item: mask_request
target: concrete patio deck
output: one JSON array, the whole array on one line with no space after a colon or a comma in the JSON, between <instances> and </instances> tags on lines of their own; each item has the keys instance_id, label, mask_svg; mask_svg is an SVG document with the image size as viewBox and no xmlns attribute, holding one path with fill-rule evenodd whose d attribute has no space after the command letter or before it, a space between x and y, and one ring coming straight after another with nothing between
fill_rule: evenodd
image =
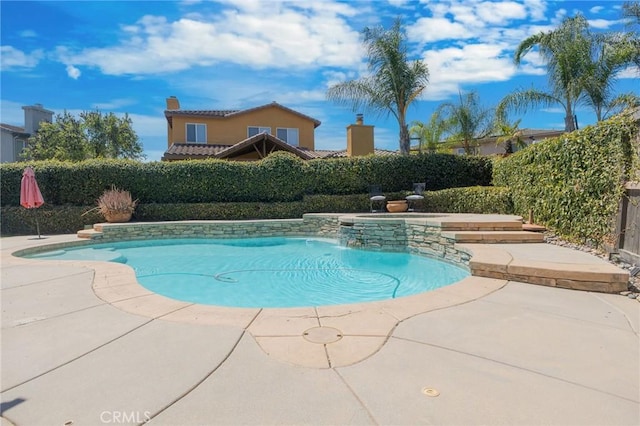
<instances>
[{"instance_id":1,"label":"concrete patio deck","mask_svg":"<svg viewBox=\"0 0 640 426\"><path fill-rule=\"evenodd\" d=\"M640 302L622 296L562 289L475 276L453 285L412 297L368 304L296 309L240 309L203 306L168 300L131 283L132 271L124 265L30 260L10 256L13 251L31 246L76 240L75 234L36 240L25 237L1 238L2 371L2 425L84 425L149 423L153 425L302 424L326 425L367 424L396 425L433 424L475 424L640 425ZM538 243L534 244L468 244L484 265L494 260L497 249L516 273L519 267L534 264L552 274L565 268L615 272L613 265L581 252Z\"/></svg>"}]
</instances>

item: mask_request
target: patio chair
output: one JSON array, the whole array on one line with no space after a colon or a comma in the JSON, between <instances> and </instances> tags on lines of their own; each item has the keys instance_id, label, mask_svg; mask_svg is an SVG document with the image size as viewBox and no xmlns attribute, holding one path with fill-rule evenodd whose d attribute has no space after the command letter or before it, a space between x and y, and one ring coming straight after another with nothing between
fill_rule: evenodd
<instances>
[{"instance_id":1,"label":"patio chair","mask_svg":"<svg viewBox=\"0 0 640 426\"><path fill-rule=\"evenodd\" d=\"M425 191L426 185L425 183L413 183L413 194L406 197L407 202L408 206L408 211L415 211L415 204L416 202L424 200L423 192Z\"/></svg>"},{"instance_id":2,"label":"patio chair","mask_svg":"<svg viewBox=\"0 0 640 426\"><path fill-rule=\"evenodd\" d=\"M374 184L375 185L370 185L369 189L370 209L371 213L379 212L377 211L384 212L385 210L385 206L386 196L383 195L380 185ZM374 210L374 203L382 204L382 210Z\"/></svg>"}]
</instances>

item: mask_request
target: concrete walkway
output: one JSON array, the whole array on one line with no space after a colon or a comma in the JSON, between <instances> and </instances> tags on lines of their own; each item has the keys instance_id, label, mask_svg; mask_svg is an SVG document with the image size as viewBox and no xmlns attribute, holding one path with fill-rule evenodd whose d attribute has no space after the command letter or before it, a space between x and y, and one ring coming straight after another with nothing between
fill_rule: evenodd
<instances>
[{"instance_id":1,"label":"concrete walkway","mask_svg":"<svg viewBox=\"0 0 640 426\"><path fill-rule=\"evenodd\" d=\"M30 246L76 240L76 235L35 240L24 237L1 238L2 347L1 352L2 425L76 425L131 424L173 425L286 424L340 425L357 424L404 425L429 424L472 425L477 424L640 425L640 302L613 294L592 293L482 278L420 295L418 299L396 299L397 305L353 305L344 312L315 310L315 316L293 310L261 310L246 317L229 308L222 314L196 306L167 305L159 310L134 301L147 295L130 296L119 304L100 299L92 287L98 282L123 279L117 266L115 275L104 265L27 260L10 256L12 251ZM299 330L323 329L314 337L330 361L333 343L322 343L331 324L346 335L333 360L355 354L356 362L331 363L323 368L302 366L318 354L299 349ZM602 264L602 260L566 249L560 253L544 243L513 248L512 258L589 265ZM378 329L381 323L388 327L388 334L364 335L362 324ZM361 360L363 345L368 356ZM362 327L349 335L350 327Z\"/></svg>"}]
</instances>

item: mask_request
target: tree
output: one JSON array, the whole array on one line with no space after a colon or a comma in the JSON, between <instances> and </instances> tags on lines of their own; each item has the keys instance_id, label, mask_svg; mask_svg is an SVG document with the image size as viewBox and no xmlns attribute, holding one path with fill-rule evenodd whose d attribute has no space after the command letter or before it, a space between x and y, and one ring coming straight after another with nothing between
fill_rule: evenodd
<instances>
[{"instance_id":1,"label":"tree","mask_svg":"<svg viewBox=\"0 0 640 426\"><path fill-rule=\"evenodd\" d=\"M626 35L626 39L625 44L632 52L634 58L633 61L640 70L640 35L637 30L632 30L635 28L640 28L640 3L636 1L637 2L628 2L623 5L623 17L630 18L630 22L627 24L630 30Z\"/></svg>"},{"instance_id":2,"label":"tree","mask_svg":"<svg viewBox=\"0 0 640 426\"><path fill-rule=\"evenodd\" d=\"M505 154L511 154L514 152L514 148L521 149L527 146L526 141L522 138L523 134L523 130L519 128L520 120L510 123L505 120L499 120L496 125L496 129L500 135L496 140L496 145L504 144Z\"/></svg>"},{"instance_id":3,"label":"tree","mask_svg":"<svg viewBox=\"0 0 640 426\"><path fill-rule=\"evenodd\" d=\"M42 123L37 133L28 139L28 145L24 152L22 157L37 160L54 159L64 161L80 161L92 158L119 158L140 159L144 158L143 149L135 132L132 127L132 122L127 114L122 118L118 118L115 114L111 113L104 115L98 111L83 112L78 119L66 111L62 114L57 114L54 123Z\"/></svg>"},{"instance_id":4,"label":"tree","mask_svg":"<svg viewBox=\"0 0 640 426\"><path fill-rule=\"evenodd\" d=\"M582 87L584 91L584 103L592 108L596 115L597 121L601 121L611 115L617 113L626 108L640 106L640 97L632 93L626 93L614 96L613 88L617 74L635 61L637 56L630 47L628 36L617 34L606 34L604 35L593 35L592 40L591 56L586 62L586 66L582 81Z\"/></svg>"},{"instance_id":5,"label":"tree","mask_svg":"<svg viewBox=\"0 0 640 426\"><path fill-rule=\"evenodd\" d=\"M494 119L492 110L481 106L476 92L472 91L463 96L462 93L459 93L459 103L444 103L440 105L436 111L442 118L445 132L449 134L447 139L449 143L457 143L462 142L466 154L474 154L474 147L471 145L477 140L487 136L491 133L494 126Z\"/></svg>"},{"instance_id":6,"label":"tree","mask_svg":"<svg viewBox=\"0 0 640 426\"><path fill-rule=\"evenodd\" d=\"M537 47L547 66L551 91L545 92L534 89L519 90L506 96L499 104L497 110L499 115L504 115L505 109L513 109L522 113L528 108L536 105L541 106L562 105L565 111L565 131L570 132L576 129L575 106L581 103L592 107L599 122L624 108L638 106L639 97L631 92L614 96L613 89L617 74L631 64L638 63L638 43L631 35L614 33L594 34L590 31L588 21L579 14L576 17L568 18L555 30L534 35L521 42L514 55L514 62L519 65L521 60L532 48Z\"/></svg>"},{"instance_id":7,"label":"tree","mask_svg":"<svg viewBox=\"0 0 640 426\"><path fill-rule=\"evenodd\" d=\"M363 29L363 42L367 56L369 75L356 80L347 81L333 85L327 90L327 98L340 104L351 105L355 113L361 108L377 114L387 113L395 117L399 126L399 145L401 154L408 155L410 148L410 137L406 117L407 109L416 98L423 92L427 85L429 74L427 65L420 60L408 61L407 40L399 19L398 18L390 29L380 27Z\"/></svg>"},{"instance_id":8,"label":"tree","mask_svg":"<svg viewBox=\"0 0 640 426\"><path fill-rule=\"evenodd\" d=\"M583 80L590 56L591 44L588 23L582 15L566 18L558 28L548 32L541 32L525 39L518 46L514 54L514 63L519 66L523 57L535 47L546 64L549 78L550 92L545 92L534 89L519 90L504 97L497 107L498 114L502 115L506 109L513 109L522 113L529 107L540 105L546 106L561 104L565 111L565 131L570 132L576 129L574 114L574 110L583 92Z\"/></svg>"},{"instance_id":9,"label":"tree","mask_svg":"<svg viewBox=\"0 0 640 426\"><path fill-rule=\"evenodd\" d=\"M423 122L417 121L412 122L412 126L409 130L410 135L419 138L419 149L421 153L425 150L432 153L436 152L441 141L445 130L444 125L438 113L434 112L431 116L429 122L425 125Z\"/></svg>"}]
</instances>

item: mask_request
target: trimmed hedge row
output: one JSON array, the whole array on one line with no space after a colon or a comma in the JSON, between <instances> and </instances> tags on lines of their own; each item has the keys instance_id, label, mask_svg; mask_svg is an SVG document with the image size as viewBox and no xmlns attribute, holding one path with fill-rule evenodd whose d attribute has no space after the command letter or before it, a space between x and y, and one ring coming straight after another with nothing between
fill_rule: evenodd
<instances>
[{"instance_id":1,"label":"trimmed hedge row","mask_svg":"<svg viewBox=\"0 0 640 426\"><path fill-rule=\"evenodd\" d=\"M514 208L509 188L505 187L488 187L474 186L476 187L457 188L447 189L439 191L425 193L425 199L424 201L426 208L429 212L442 213L467 213L490 214L514 214Z\"/></svg>"},{"instance_id":2,"label":"trimmed hedge row","mask_svg":"<svg viewBox=\"0 0 640 426\"><path fill-rule=\"evenodd\" d=\"M428 191L454 187L491 184L492 162L484 157L471 157L442 154L429 154L410 156L376 156L305 161L286 152L277 152L258 162L237 162L221 160L210 160L142 163L124 160L90 160L78 163L53 162L9 163L0 165L0 201L2 206L18 206L22 172L27 164L32 165L36 173L36 177L46 203L54 205L71 205L80 206L93 205L102 192L113 185L129 191L141 204L162 203L266 202L301 201L304 195L313 194L335 195L367 193L370 183L379 183L386 192L409 190L414 182L426 182Z\"/></svg>"},{"instance_id":3,"label":"trimmed hedge row","mask_svg":"<svg viewBox=\"0 0 640 426\"><path fill-rule=\"evenodd\" d=\"M306 195L302 201L266 203L255 202L241 203L190 203L168 204L141 204L137 207L133 217L133 221L220 220L299 218L305 213L322 213L337 212L346 213L367 212L370 208L368 194L355 194L351 195ZM56 206L46 205L38 209L30 210L13 206L0 208L2 235L27 235L36 233L36 216L39 222L41 234L61 234L74 233L90 225L104 221L100 214L95 211L85 215L93 206ZM509 213L510 200L508 190L504 188L482 187L448 189L434 192L425 192L425 201L422 207L428 212L442 212ZM405 198L407 192L386 193L389 200Z\"/></svg>"},{"instance_id":4,"label":"trimmed hedge row","mask_svg":"<svg viewBox=\"0 0 640 426\"><path fill-rule=\"evenodd\" d=\"M638 123L629 115L621 115L560 137L543 141L504 159L494 162L494 185L510 187L516 214L527 215L529 210L533 209L535 221L552 229L566 239L600 246L611 242L614 236L614 221L624 190L624 182L638 171Z\"/></svg>"}]
</instances>

